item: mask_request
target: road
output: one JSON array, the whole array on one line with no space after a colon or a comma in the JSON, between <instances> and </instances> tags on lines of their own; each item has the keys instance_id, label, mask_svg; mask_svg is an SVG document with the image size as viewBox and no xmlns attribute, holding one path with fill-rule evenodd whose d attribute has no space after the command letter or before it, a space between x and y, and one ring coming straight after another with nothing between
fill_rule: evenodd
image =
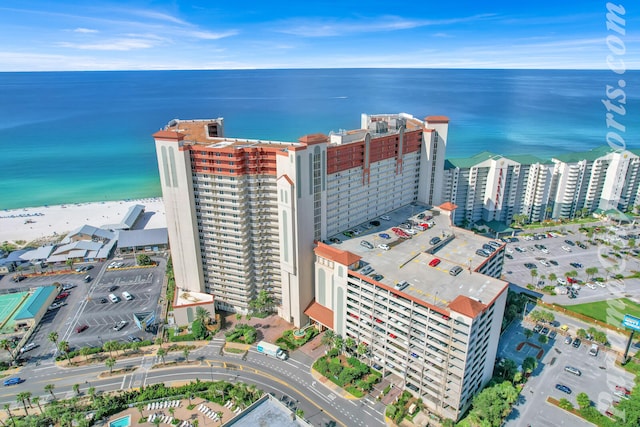
<instances>
[{"instance_id":1,"label":"road","mask_svg":"<svg viewBox=\"0 0 640 427\"><path fill-rule=\"evenodd\" d=\"M61 368L51 363L26 365L18 376L27 379L22 384L3 388L0 392L0 404L8 403L17 408L16 393L28 391L46 401L52 398L43 388L48 384L55 384L54 395L58 398L69 398L75 395L72 385L79 384L81 393L86 393L91 386L100 392L131 388L158 383L176 384L195 379L224 380L234 382L239 381L254 384L266 392L272 393L292 409L302 409L306 419L314 425L322 425L334 421L343 426L384 426L384 405L369 396L358 400L346 399L315 380L311 374L311 359L301 352L293 352L286 362L250 350L246 357L221 355L222 339L214 339L206 346L189 354L189 360L201 361L199 365L176 365L171 367L151 369L153 365L160 363L155 356L146 356L120 360L113 369L134 368L132 373L100 379L99 374L108 370L103 364L97 364L73 368ZM185 361L181 352L173 352L165 357L167 363L174 361Z\"/></svg>"}]
</instances>

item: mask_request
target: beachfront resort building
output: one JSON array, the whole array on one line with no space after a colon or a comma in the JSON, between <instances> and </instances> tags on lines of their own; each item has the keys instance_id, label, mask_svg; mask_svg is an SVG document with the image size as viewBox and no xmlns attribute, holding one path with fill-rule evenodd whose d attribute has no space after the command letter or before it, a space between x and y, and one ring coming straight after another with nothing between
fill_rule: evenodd
<instances>
[{"instance_id":1,"label":"beachfront resort building","mask_svg":"<svg viewBox=\"0 0 640 427\"><path fill-rule=\"evenodd\" d=\"M422 120L406 114L385 115L362 115L360 129L335 133L306 135L294 142L237 139L224 137L224 119L202 120L173 120L162 130L154 134L176 284L186 290L213 294L217 309L246 313L261 290L269 291L280 316L298 326L306 324L309 317L303 313L314 298L314 250L316 243L415 201L428 205L439 204L442 191L441 181L448 130L448 118L436 115Z\"/></svg>"},{"instance_id":2,"label":"beachfront resort building","mask_svg":"<svg viewBox=\"0 0 640 427\"><path fill-rule=\"evenodd\" d=\"M458 206L454 216L454 223L466 227L485 225L496 228L501 224L503 228L511 224L516 215L524 215L530 223L547 219L570 218L580 215L588 215L596 212L613 210L625 212L640 203L640 150L616 152L609 147L601 147L590 151L559 155L546 160L529 155L502 156L487 151L468 158L447 159L444 170L442 199L450 201Z\"/></svg>"}]
</instances>

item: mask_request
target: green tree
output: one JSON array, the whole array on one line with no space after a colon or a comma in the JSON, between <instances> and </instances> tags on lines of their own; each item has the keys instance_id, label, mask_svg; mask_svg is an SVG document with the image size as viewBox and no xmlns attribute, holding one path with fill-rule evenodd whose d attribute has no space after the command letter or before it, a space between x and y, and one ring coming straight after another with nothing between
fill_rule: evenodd
<instances>
[{"instance_id":1,"label":"green tree","mask_svg":"<svg viewBox=\"0 0 640 427\"><path fill-rule=\"evenodd\" d=\"M536 368L538 364L537 359L533 357L526 357L522 363L522 368L525 373L532 373Z\"/></svg>"},{"instance_id":2,"label":"green tree","mask_svg":"<svg viewBox=\"0 0 640 427\"><path fill-rule=\"evenodd\" d=\"M532 269L530 270L531 280L531 284L535 286L536 284L535 278L538 276L538 272L537 269Z\"/></svg>"},{"instance_id":3,"label":"green tree","mask_svg":"<svg viewBox=\"0 0 640 427\"><path fill-rule=\"evenodd\" d=\"M31 398L32 403L37 405L39 409L40 414L42 414L42 408L40 404L40 398L39 396L35 396Z\"/></svg>"},{"instance_id":4,"label":"green tree","mask_svg":"<svg viewBox=\"0 0 640 427\"><path fill-rule=\"evenodd\" d=\"M70 270L74 268L73 267L75 260L71 258L68 258L65 263L67 267L69 267Z\"/></svg>"},{"instance_id":5,"label":"green tree","mask_svg":"<svg viewBox=\"0 0 640 427\"><path fill-rule=\"evenodd\" d=\"M591 405L591 402L589 397L585 392L581 392L576 396L576 400L581 410L582 409L586 408Z\"/></svg>"},{"instance_id":6,"label":"green tree","mask_svg":"<svg viewBox=\"0 0 640 427\"><path fill-rule=\"evenodd\" d=\"M518 368L516 362L510 359L503 359L498 366L498 375L502 378L507 380L511 380L517 371Z\"/></svg>"},{"instance_id":7,"label":"green tree","mask_svg":"<svg viewBox=\"0 0 640 427\"><path fill-rule=\"evenodd\" d=\"M8 352L11 359L13 363L15 363L17 351L17 348L15 352L15 353L11 351L11 344L9 340L7 339L4 339L0 340L0 347L4 349Z\"/></svg>"},{"instance_id":8,"label":"green tree","mask_svg":"<svg viewBox=\"0 0 640 427\"><path fill-rule=\"evenodd\" d=\"M211 318L211 313L204 308L202 307L196 307L195 319L200 321L201 323L205 325L209 323Z\"/></svg>"},{"instance_id":9,"label":"green tree","mask_svg":"<svg viewBox=\"0 0 640 427\"><path fill-rule=\"evenodd\" d=\"M88 362L88 356L91 354L92 350L90 347L81 347L79 351L80 355L84 356L85 358L85 362Z\"/></svg>"},{"instance_id":10,"label":"green tree","mask_svg":"<svg viewBox=\"0 0 640 427\"><path fill-rule=\"evenodd\" d=\"M29 393L27 392L21 392L16 395L16 400L17 402L22 404L25 412L25 415L29 415L28 412L28 410L26 404L27 398L26 393Z\"/></svg>"},{"instance_id":11,"label":"green tree","mask_svg":"<svg viewBox=\"0 0 640 427\"><path fill-rule=\"evenodd\" d=\"M71 362L69 354L70 348L69 343L66 341L60 341L58 344L58 350L62 353L63 353L67 360L70 365L71 363Z\"/></svg>"},{"instance_id":12,"label":"green tree","mask_svg":"<svg viewBox=\"0 0 640 427\"><path fill-rule=\"evenodd\" d=\"M110 373L111 375L113 371L113 367L116 365L116 361L114 358L110 357L105 362L106 366L110 369Z\"/></svg>"},{"instance_id":13,"label":"green tree","mask_svg":"<svg viewBox=\"0 0 640 427\"><path fill-rule=\"evenodd\" d=\"M113 359L113 356L112 351L116 351L120 348L120 344L116 341L106 341L103 346L104 350L108 351L109 353L109 357Z\"/></svg>"},{"instance_id":14,"label":"green tree","mask_svg":"<svg viewBox=\"0 0 640 427\"><path fill-rule=\"evenodd\" d=\"M569 400L565 398L561 398L559 401L558 406L563 409L568 410L569 410L573 409L573 405Z\"/></svg>"},{"instance_id":15,"label":"green tree","mask_svg":"<svg viewBox=\"0 0 640 427\"><path fill-rule=\"evenodd\" d=\"M144 266L151 265L153 262L149 256L145 254L138 254L136 258L137 264L137 265L142 266Z\"/></svg>"},{"instance_id":16,"label":"green tree","mask_svg":"<svg viewBox=\"0 0 640 427\"><path fill-rule=\"evenodd\" d=\"M587 278L589 279L594 277L598 272L598 268L596 267L589 267L585 269L585 273L587 274Z\"/></svg>"},{"instance_id":17,"label":"green tree","mask_svg":"<svg viewBox=\"0 0 640 427\"><path fill-rule=\"evenodd\" d=\"M345 350L349 353L351 353L354 349L355 345L355 341L353 338L349 337L348 336L345 340Z\"/></svg>"},{"instance_id":18,"label":"green tree","mask_svg":"<svg viewBox=\"0 0 640 427\"><path fill-rule=\"evenodd\" d=\"M596 331L593 335L593 340L603 345L608 343L608 339L606 333L602 331Z\"/></svg>"},{"instance_id":19,"label":"green tree","mask_svg":"<svg viewBox=\"0 0 640 427\"><path fill-rule=\"evenodd\" d=\"M3 406L4 410L6 411L8 416L14 427L16 426L15 421L13 417L13 415L10 410L10 404L6 403Z\"/></svg>"},{"instance_id":20,"label":"green tree","mask_svg":"<svg viewBox=\"0 0 640 427\"><path fill-rule=\"evenodd\" d=\"M549 276L549 280L551 283L555 283L557 280L557 275L554 273L550 273Z\"/></svg>"},{"instance_id":21,"label":"green tree","mask_svg":"<svg viewBox=\"0 0 640 427\"><path fill-rule=\"evenodd\" d=\"M530 329L524 329L524 334L527 340L529 340L533 335L534 334L532 330Z\"/></svg>"},{"instance_id":22,"label":"green tree","mask_svg":"<svg viewBox=\"0 0 640 427\"><path fill-rule=\"evenodd\" d=\"M184 348L183 350L183 354L187 363L189 362L188 355L189 357L190 351L188 348Z\"/></svg>"},{"instance_id":23,"label":"green tree","mask_svg":"<svg viewBox=\"0 0 640 427\"><path fill-rule=\"evenodd\" d=\"M538 337L538 341L542 344L546 344L548 341L548 337L544 335L541 335Z\"/></svg>"},{"instance_id":24,"label":"green tree","mask_svg":"<svg viewBox=\"0 0 640 427\"><path fill-rule=\"evenodd\" d=\"M74 392L75 392L77 396L78 395L80 394L80 385L76 383L77 384L73 384L72 388Z\"/></svg>"},{"instance_id":25,"label":"green tree","mask_svg":"<svg viewBox=\"0 0 640 427\"><path fill-rule=\"evenodd\" d=\"M93 399L95 399L96 392L96 388L92 386L91 385L88 389L87 394Z\"/></svg>"},{"instance_id":26,"label":"green tree","mask_svg":"<svg viewBox=\"0 0 640 427\"><path fill-rule=\"evenodd\" d=\"M165 357L167 353L167 352L164 348L160 347L157 351L157 356L161 359L163 366L165 363Z\"/></svg>"},{"instance_id":27,"label":"green tree","mask_svg":"<svg viewBox=\"0 0 640 427\"><path fill-rule=\"evenodd\" d=\"M327 347L328 351L332 349L335 343L334 341L335 335L333 331L329 329L324 332L324 334L321 339L321 344Z\"/></svg>"},{"instance_id":28,"label":"green tree","mask_svg":"<svg viewBox=\"0 0 640 427\"><path fill-rule=\"evenodd\" d=\"M366 354L368 350L367 345L363 342L362 342L358 344L357 349L357 354L361 357Z\"/></svg>"},{"instance_id":29,"label":"green tree","mask_svg":"<svg viewBox=\"0 0 640 427\"><path fill-rule=\"evenodd\" d=\"M587 333L585 329L580 328L580 329L577 330L576 335L581 339L585 339L587 335Z\"/></svg>"},{"instance_id":30,"label":"green tree","mask_svg":"<svg viewBox=\"0 0 640 427\"><path fill-rule=\"evenodd\" d=\"M49 393L50 393L53 399L56 399L55 394L54 396L53 390L55 389L55 385L53 384L48 384L44 386L44 390Z\"/></svg>"},{"instance_id":31,"label":"green tree","mask_svg":"<svg viewBox=\"0 0 640 427\"><path fill-rule=\"evenodd\" d=\"M271 295L267 291L263 289L258 293L257 297L250 302L250 306L255 312L262 313L267 312L271 310L274 301Z\"/></svg>"},{"instance_id":32,"label":"green tree","mask_svg":"<svg viewBox=\"0 0 640 427\"><path fill-rule=\"evenodd\" d=\"M56 348L58 348L58 340L59 336L57 332L53 331L48 334L48 340L55 344Z\"/></svg>"}]
</instances>

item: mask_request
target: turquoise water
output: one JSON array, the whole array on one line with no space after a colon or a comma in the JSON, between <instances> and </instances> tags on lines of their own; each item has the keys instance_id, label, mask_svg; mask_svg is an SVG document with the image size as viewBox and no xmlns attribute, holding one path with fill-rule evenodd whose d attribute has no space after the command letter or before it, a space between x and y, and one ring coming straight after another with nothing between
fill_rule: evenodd
<instances>
[{"instance_id":1,"label":"turquoise water","mask_svg":"<svg viewBox=\"0 0 640 427\"><path fill-rule=\"evenodd\" d=\"M406 112L420 118L430 115L447 115L451 118L447 157L469 156L484 150L505 154L532 154L543 156L590 149L604 144L606 111L601 101L607 84L613 85L622 77L626 80L627 114L621 120L627 129L624 136L631 148L638 148L640 121L640 71L629 71L620 77L608 71L521 70L322 69L312 70L168 71L0 73L0 209L91 201L154 197L160 195L156 158L152 134L174 118L225 118L225 134L231 137L293 141L306 134L359 128L361 114Z\"/></svg>"},{"instance_id":2,"label":"turquoise water","mask_svg":"<svg viewBox=\"0 0 640 427\"><path fill-rule=\"evenodd\" d=\"M131 417L132 416L128 415L127 416L117 419L113 421L109 422L109 427L129 427L131 424Z\"/></svg>"}]
</instances>

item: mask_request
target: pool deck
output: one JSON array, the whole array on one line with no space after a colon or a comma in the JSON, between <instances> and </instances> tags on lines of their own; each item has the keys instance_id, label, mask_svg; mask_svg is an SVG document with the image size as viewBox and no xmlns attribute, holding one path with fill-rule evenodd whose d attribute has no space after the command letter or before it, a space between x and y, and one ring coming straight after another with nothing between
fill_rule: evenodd
<instances>
[{"instance_id":1,"label":"pool deck","mask_svg":"<svg viewBox=\"0 0 640 427\"><path fill-rule=\"evenodd\" d=\"M189 400L185 399L180 401L180 406L174 408L173 416L169 411L169 408L151 410L147 410L146 403L142 411L143 416L148 420L149 416L153 414L163 414L167 416L172 416L176 419L183 421L188 421L192 424L197 418L199 426L210 425L220 425L219 421L214 422L197 409L201 402L214 411L223 413L222 419L223 423L227 422L237 415L229 409L216 403L199 398L191 399L191 404L195 405L192 410L188 410ZM135 406L110 417L107 424L131 414L131 426L139 425L140 413ZM160 423L159 427L166 426L176 427L173 424ZM147 421L142 425L154 425L154 423ZM169 398L168 400L178 400Z\"/></svg>"}]
</instances>

